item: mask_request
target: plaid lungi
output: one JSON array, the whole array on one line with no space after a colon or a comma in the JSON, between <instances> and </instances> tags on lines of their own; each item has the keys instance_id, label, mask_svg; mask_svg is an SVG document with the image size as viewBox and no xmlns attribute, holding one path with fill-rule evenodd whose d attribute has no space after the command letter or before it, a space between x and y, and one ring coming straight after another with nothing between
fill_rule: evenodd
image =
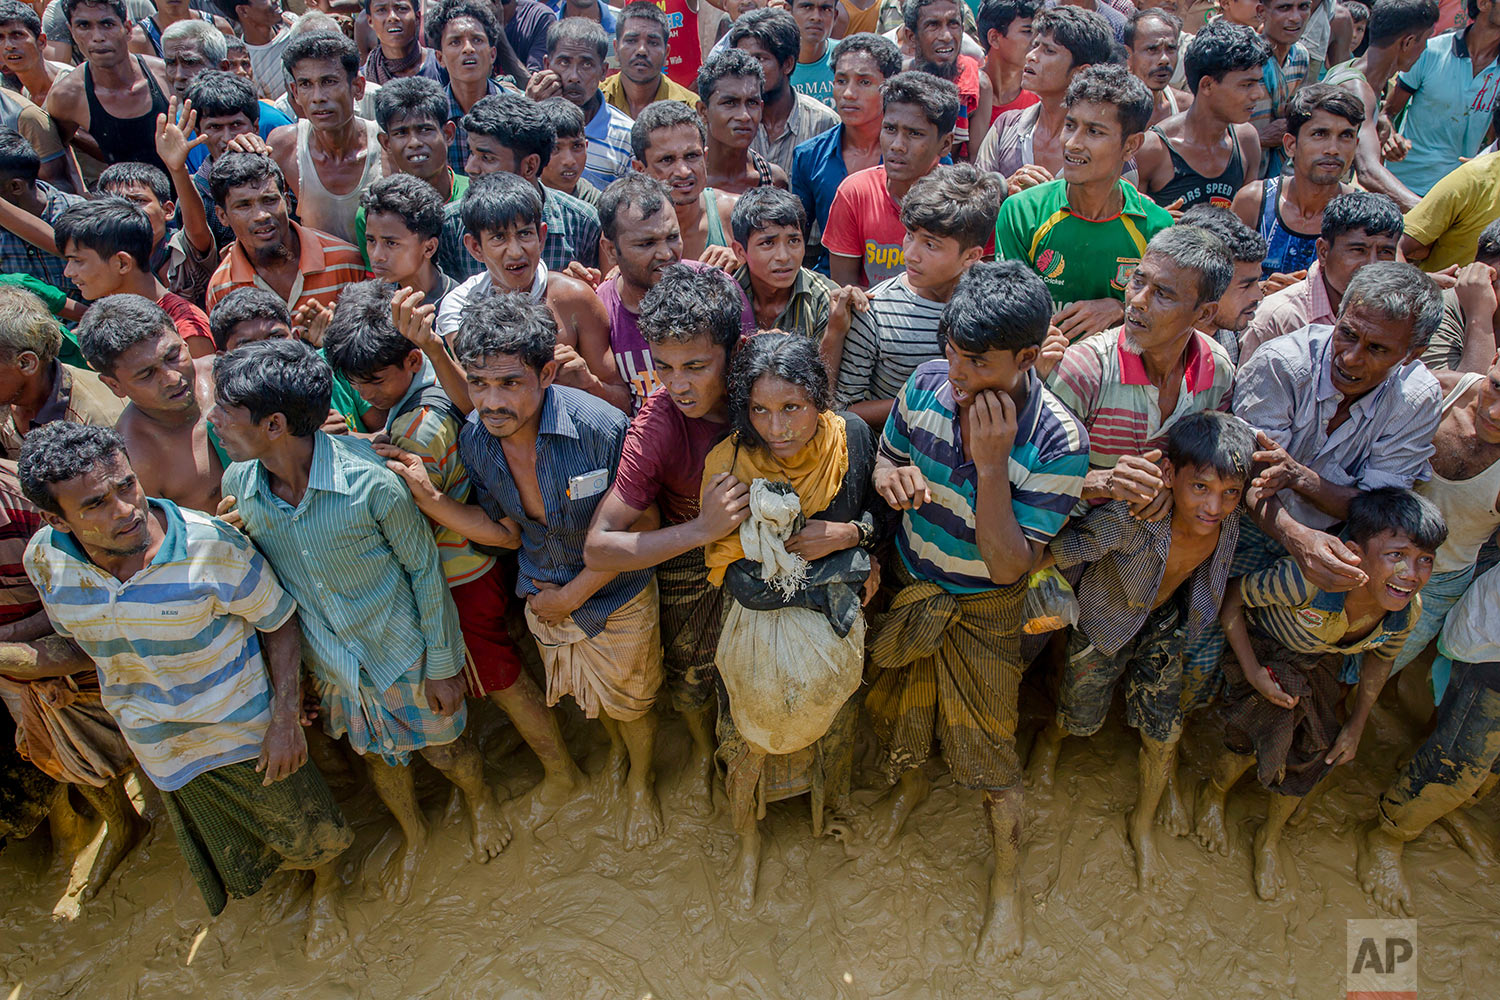
<instances>
[{"instance_id":1,"label":"plaid lungi","mask_svg":"<svg viewBox=\"0 0 1500 1000\"><path fill-rule=\"evenodd\" d=\"M546 625L527 607L525 613L527 625L535 638L545 668L548 706L555 705L565 696L572 695L588 719L598 718L601 712L614 721L629 722L643 717L651 710L663 680L660 631L656 584L654 578L634 597L608 616L603 630L591 638L569 617L557 625Z\"/></svg>"},{"instance_id":2,"label":"plaid lungi","mask_svg":"<svg viewBox=\"0 0 1500 1000\"><path fill-rule=\"evenodd\" d=\"M315 682L318 689L327 733L334 738L346 735L352 748L361 755L375 754L392 766L404 766L409 762L411 753L430 746L442 746L453 742L461 736L466 725L467 707L463 705L453 716L444 716L429 709L423 685L424 657L383 692L368 685L362 672L360 685L353 697L319 678Z\"/></svg>"},{"instance_id":3,"label":"plaid lungi","mask_svg":"<svg viewBox=\"0 0 1500 1000\"><path fill-rule=\"evenodd\" d=\"M682 554L656 567L655 575L658 588L665 678L674 708L680 712L701 711L716 697L716 651L726 612L723 588L710 585L701 547Z\"/></svg>"}]
</instances>

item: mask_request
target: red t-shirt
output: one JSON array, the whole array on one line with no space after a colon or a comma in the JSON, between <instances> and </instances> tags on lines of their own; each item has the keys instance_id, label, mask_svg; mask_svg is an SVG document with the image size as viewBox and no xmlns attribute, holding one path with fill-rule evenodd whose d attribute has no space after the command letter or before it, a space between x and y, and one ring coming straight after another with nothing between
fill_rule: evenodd
<instances>
[{"instance_id":1,"label":"red t-shirt","mask_svg":"<svg viewBox=\"0 0 1500 1000\"><path fill-rule=\"evenodd\" d=\"M886 171L882 164L851 173L840 184L835 194L823 232L822 243L828 252L862 259L865 286L869 287L905 271L903 245L906 232L900 220L900 208L886 188Z\"/></svg>"},{"instance_id":2,"label":"red t-shirt","mask_svg":"<svg viewBox=\"0 0 1500 1000\"><path fill-rule=\"evenodd\" d=\"M1022 88L1016 98L1006 104L997 104L992 108L991 117L991 124L1004 112L1012 110L1021 110L1039 102L1040 98L1035 94Z\"/></svg>"},{"instance_id":3,"label":"red t-shirt","mask_svg":"<svg viewBox=\"0 0 1500 1000\"><path fill-rule=\"evenodd\" d=\"M699 512L703 473L706 457L710 450L729 434L730 424L685 417L666 391L657 391L648 397L633 419L624 439L613 486L615 493L631 508L643 511L659 500L664 522L675 525L692 520Z\"/></svg>"},{"instance_id":4,"label":"red t-shirt","mask_svg":"<svg viewBox=\"0 0 1500 1000\"><path fill-rule=\"evenodd\" d=\"M696 79L702 63L702 49L699 34L699 12L689 8L685 0L656 0L667 15L669 26L668 55L665 72L671 80L691 90L695 90Z\"/></svg>"},{"instance_id":5,"label":"red t-shirt","mask_svg":"<svg viewBox=\"0 0 1500 1000\"><path fill-rule=\"evenodd\" d=\"M194 337L206 337L209 344L213 343L207 317L205 313L186 299L174 293L168 292L158 300L158 304L172 319L180 336L186 341Z\"/></svg>"}]
</instances>

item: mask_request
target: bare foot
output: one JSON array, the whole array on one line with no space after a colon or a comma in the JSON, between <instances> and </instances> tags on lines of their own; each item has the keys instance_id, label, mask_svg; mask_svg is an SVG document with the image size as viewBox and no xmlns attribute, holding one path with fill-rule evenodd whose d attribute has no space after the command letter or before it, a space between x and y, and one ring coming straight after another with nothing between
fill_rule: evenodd
<instances>
[{"instance_id":1,"label":"bare foot","mask_svg":"<svg viewBox=\"0 0 1500 1000\"><path fill-rule=\"evenodd\" d=\"M1226 856L1229 852L1227 831L1225 825L1225 804L1223 798L1215 794L1211 786L1205 788L1198 810L1194 831L1197 840L1207 849L1215 853Z\"/></svg>"},{"instance_id":2,"label":"bare foot","mask_svg":"<svg viewBox=\"0 0 1500 1000\"><path fill-rule=\"evenodd\" d=\"M1267 836L1264 825L1255 835L1252 851L1255 887L1259 898L1267 901L1274 900L1286 886L1286 881L1282 871L1282 864L1279 852L1279 838L1274 839Z\"/></svg>"},{"instance_id":3,"label":"bare foot","mask_svg":"<svg viewBox=\"0 0 1500 1000\"><path fill-rule=\"evenodd\" d=\"M735 903L741 910L749 911L754 908L756 886L760 864L760 838L758 827L752 822L749 832L742 833L735 864L731 892Z\"/></svg>"},{"instance_id":4,"label":"bare foot","mask_svg":"<svg viewBox=\"0 0 1500 1000\"><path fill-rule=\"evenodd\" d=\"M327 958L345 949L349 938L348 931L333 893L319 893L315 889L308 917L305 948L308 958L319 959Z\"/></svg>"},{"instance_id":5,"label":"bare foot","mask_svg":"<svg viewBox=\"0 0 1500 1000\"><path fill-rule=\"evenodd\" d=\"M625 844L631 849L644 847L656 841L663 831L663 822L654 787L650 782L626 790L629 797Z\"/></svg>"},{"instance_id":6,"label":"bare foot","mask_svg":"<svg viewBox=\"0 0 1500 1000\"><path fill-rule=\"evenodd\" d=\"M1187 807L1180 790L1180 776L1174 771L1169 774L1169 779L1157 810L1156 823L1173 836L1182 837L1188 836L1193 830L1192 817Z\"/></svg>"},{"instance_id":7,"label":"bare foot","mask_svg":"<svg viewBox=\"0 0 1500 1000\"><path fill-rule=\"evenodd\" d=\"M1022 904L1020 896L1019 883L1004 885L992 884L989 905L980 934L976 954L976 961L986 964L1009 961L1019 955L1023 944Z\"/></svg>"},{"instance_id":8,"label":"bare foot","mask_svg":"<svg viewBox=\"0 0 1500 1000\"><path fill-rule=\"evenodd\" d=\"M390 902L400 904L408 902L417 872L425 853L427 845L427 835L425 831L414 841L403 838L402 846L394 853L381 872L385 898Z\"/></svg>"},{"instance_id":9,"label":"bare foot","mask_svg":"<svg viewBox=\"0 0 1500 1000\"><path fill-rule=\"evenodd\" d=\"M524 813L526 817L520 821L527 830L534 832L547 822L583 789L585 781L580 772L548 772L540 783L523 796L514 813Z\"/></svg>"},{"instance_id":10,"label":"bare foot","mask_svg":"<svg viewBox=\"0 0 1500 1000\"><path fill-rule=\"evenodd\" d=\"M689 793L689 807L693 815L700 818L710 818L714 812L713 784L714 774L714 761L712 755L694 742L686 770Z\"/></svg>"},{"instance_id":11,"label":"bare foot","mask_svg":"<svg viewBox=\"0 0 1500 1000\"><path fill-rule=\"evenodd\" d=\"M511 828L495 799L492 791L486 787L483 794L476 797L470 804L472 859L480 863L485 863L499 855L509 843L512 837Z\"/></svg>"},{"instance_id":12,"label":"bare foot","mask_svg":"<svg viewBox=\"0 0 1500 1000\"><path fill-rule=\"evenodd\" d=\"M1397 915L1409 915L1410 895L1405 879L1402 862L1403 842L1381 830L1377 823L1372 822L1358 839L1357 876L1363 888L1382 909Z\"/></svg>"},{"instance_id":13,"label":"bare foot","mask_svg":"<svg viewBox=\"0 0 1500 1000\"><path fill-rule=\"evenodd\" d=\"M1436 821L1440 825L1451 835L1456 843L1476 864L1490 866L1496 864L1496 857L1491 847L1469 815L1463 809L1457 809L1448 813Z\"/></svg>"},{"instance_id":14,"label":"bare foot","mask_svg":"<svg viewBox=\"0 0 1500 1000\"><path fill-rule=\"evenodd\" d=\"M1154 838L1155 832L1153 823L1149 821L1139 821L1134 810L1127 817L1127 837L1134 851L1135 855L1138 889L1143 891L1161 884L1165 878L1166 871L1158 852Z\"/></svg>"},{"instance_id":15,"label":"bare foot","mask_svg":"<svg viewBox=\"0 0 1500 1000\"><path fill-rule=\"evenodd\" d=\"M99 849L88 876L78 890L76 895L80 904L94 898L124 858L149 830L149 825L132 813L128 813L122 821L107 823Z\"/></svg>"},{"instance_id":16,"label":"bare foot","mask_svg":"<svg viewBox=\"0 0 1500 1000\"><path fill-rule=\"evenodd\" d=\"M883 849L892 846L899 835L906 820L918 805L922 803L929 794L930 784L919 767L906 772L877 812L875 829L883 831L878 838L878 843Z\"/></svg>"},{"instance_id":17,"label":"bare foot","mask_svg":"<svg viewBox=\"0 0 1500 1000\"><path fill-rule=\"evenodd\" d=\"M1026 785L1039 792L1048 792L1052 787L1063 737L1063 733L1051 724L1039 731L1034 741L1026 773Z\"/></svg>"}]
</instances>

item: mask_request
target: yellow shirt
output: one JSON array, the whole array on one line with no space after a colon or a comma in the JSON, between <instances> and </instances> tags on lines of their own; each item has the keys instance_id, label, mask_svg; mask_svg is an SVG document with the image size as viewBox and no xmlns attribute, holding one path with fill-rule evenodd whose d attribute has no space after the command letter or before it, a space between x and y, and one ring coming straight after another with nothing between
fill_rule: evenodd
<instances>
[{"instance_id":1,"label":"yellow shirt","mask_svg":"<svg viewBox=\"0 0 1500 1000\"><path fill-rule=\"evenodd\" d=\"M1474 260L1479 236L1486 226L1500 216L1500 153L1490 153L1461 165L1444 176L1405 216L1405 233L1430 248L1429 254L1419 265L1425 271L1434 272L1455 264L1467 264Z\"/></svg>"},{"instance_id":2,"label":"yellow shirt","mask_svg":"<svg viewBox=\"0 0 1500 1000\"><path fill-rule=\"evenodd\" d=\"M695 108L699 99L697 94L663 75L655 95L652 99L652 103L664 100L676 100L684 103L691 108ZM617 73L603 81L599 88L606 102L629 115L631 111L623 89L623 74Z\"/></svg>"}]
</instances>

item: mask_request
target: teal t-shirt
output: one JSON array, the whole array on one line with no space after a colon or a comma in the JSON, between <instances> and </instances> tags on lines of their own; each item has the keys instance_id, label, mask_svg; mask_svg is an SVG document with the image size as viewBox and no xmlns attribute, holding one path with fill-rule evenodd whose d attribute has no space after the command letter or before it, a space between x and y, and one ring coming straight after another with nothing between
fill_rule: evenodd
<instances>
[{"instance_id":1,"label":"teal t-shirt","mask_svg":"<svg viewBox=\"0 0 1500 1000\"><path fill-rule=\"evenodd\" d=\"M837 111L833 90L834 73L831 63L832 46L828 46L820 60L810 63L798 63L792 77L793 91L804 94Z\"/></svg>"}]
</instances>

